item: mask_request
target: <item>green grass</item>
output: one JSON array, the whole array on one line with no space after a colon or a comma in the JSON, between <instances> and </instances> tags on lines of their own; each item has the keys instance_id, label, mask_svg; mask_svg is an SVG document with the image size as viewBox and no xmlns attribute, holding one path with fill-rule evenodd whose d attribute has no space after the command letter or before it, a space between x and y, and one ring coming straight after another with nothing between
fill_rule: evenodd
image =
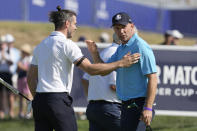
<instances>
[{"instance_id":1,"label":"green grass","mask_svg":"<svg viewBox=\"0 0 197 131\"><path fill-rule=\"evenodd\" d=\"M1 120L0 123L0 131L32 131L34 130L33 126L34 128L33 120L20 120L14 119L16 120Z\"/></svg>"},{"instance_id":2,"label":"green grass","mask_svg":"<svg viewBox=\"0 0 197 131\"><path fill-rule=\"evenodd\" d=\"M197 131L197 118L195 117L183 117L165 116L156 116L152 123L152 127L153 131ZM21 120L15 119L17 120L1 120L0 123L0 131L34 131L34 125L33 120ZM86 120L79 120L77 121L78 125L78 131L88 131L88 121Z\"/></svg>"},{"instance_id":3,"label":"green grass","mask_svg":"<svg viewBox=\"0 0 197 131\"><path fill-rule=\"evenodd\" d=\"M15 43L14 44L15 47L20 48L21 44L28 43L33 46L35 46L39 43L47 36L51 33L50 32L54 30L54 26L50 23L43 23L35 22L37 23L27 22L0 21L0 35L5 35L3 34L9 33L13 34L16 39ZM82 35L89 39L93 40L97 42L99 41L99 37L102 32L106 32L111 36L112 36L113 32L112 28L96 28L81 26L82 27L78 27L77 32L76 30L75 34L72 39L73 41L77 41L80 35L81 36ZM139 30L138 32L140 36L150 44L157 44L162 43L163 39L164 39L162 34L151 32L143 31ZM196 39L194 38L188 37L184 37L184 39L182 39L179 41L179 45L193 45L196 43ZM111 37L109 43L112 42L112 37Z\"/></svg>"},{"instance_id":4,"label":"green grass","mask_svg":"<svg viewBox=\"0 0 197 131\"><path fill-rule=\"evenodd\" d=\"M197 118L195 117L183 117L167 116L156 116L152 123L153 130L156 131L197 131Z\"/></svg>"},{"instance_id":5,"label":"green grass","mask_svg":"<svg viewBox=\"0 0 197 131\"><path fill-rule=\"evenodd\" d=\"M34 131L34 123L32 119L30 120L20 120L22 119L18 120L20 119L8 120L9 119L5 120L0 120L0 131ZM78 122L78 131L88 131L88 122L87 120L81 121L83 120L76 121Z\"/></svg>"}]
</instances>

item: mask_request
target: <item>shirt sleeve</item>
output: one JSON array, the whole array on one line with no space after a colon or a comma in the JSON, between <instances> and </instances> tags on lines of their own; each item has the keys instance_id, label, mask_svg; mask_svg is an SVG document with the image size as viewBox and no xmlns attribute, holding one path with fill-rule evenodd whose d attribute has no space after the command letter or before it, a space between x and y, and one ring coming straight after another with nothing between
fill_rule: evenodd
<instances>
[{"instance_id":1,"label":"shirt sleeve","mask_svg":"<svg viewBox=\"0 0 197 131\"><path fill-rule=\"evenodd\" d=\"M111 63L117 61L117 59L118 51L117 51L105 62L107 63ZM118 50L118 49L117 48L117 50Z\"/></svg>"},{"instance_id":2,"label":"shirt sleeve","mask_svg":"<svg viewBox=\"0 0 197 131\"><path fill-rule=\"evenodd\" d=\"M110 73L109 76L109 84L112 85L116 85L116 72L114 71Z\"/></svg>"},{"instance_id":3,"label":"shirt sleeve","mask_svg":"<svg viewBox=\"0 0 197 131\"><path fill-rule=\"evenodd\" d=\"M152 74L150 73L154 73L158 72L156 70L156 64L155 57L151 48L141 48L140 51L141 56L140 61L141 68L143 75Z\"/></svg>"},{"instance_id":4,"label":"shirt sleeve","mask_svg":"<svg viewBox=\"0 0 197 131\"><path fill-rule=\"evenodd\" d=\"M33 56L31 62L32 65L38 65L38 60L36 55L37 55L36 51L36 47L33 52Z\"/></svg>"},{"instance_id":5,"label":"shirt sleeve","mask_svg":"<svg viewBox=\"0 0 197 131\"><path fill-rule=\"evenodd\" d=\"M73 63L80 58L84 56L83 55L80 48L75 44L77 43L75 43L70 40L68 40L66 44L63 45L65 45L64 52L71 62Z\"/></svg>"},{"instance_id":6,"label":"shirt sleeve","mask_svg":"<svg viewBox=\"0 0 197 131\"><path fill-rule=\"evenodd\" d=\"M84 73L83 77L82 78L86 80L89 80L90 75L88 73Z\"/></svg>"}]
</instances>

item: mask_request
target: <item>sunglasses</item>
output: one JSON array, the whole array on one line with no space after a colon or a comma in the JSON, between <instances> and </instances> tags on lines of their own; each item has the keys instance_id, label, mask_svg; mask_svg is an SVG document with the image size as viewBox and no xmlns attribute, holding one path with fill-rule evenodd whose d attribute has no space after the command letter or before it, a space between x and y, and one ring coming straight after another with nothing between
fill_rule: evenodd
<instances>
[{"instance_id":1,"label":"sunglasses","mask_svg":"<svg viewBox=\"0 0 197 131\"><path fill-rule=\"evenodd\" d=\"M150 125L148 125L147 124L146 129L145 131L152 131L152 129Z\"/></svg>"}]
</instances>

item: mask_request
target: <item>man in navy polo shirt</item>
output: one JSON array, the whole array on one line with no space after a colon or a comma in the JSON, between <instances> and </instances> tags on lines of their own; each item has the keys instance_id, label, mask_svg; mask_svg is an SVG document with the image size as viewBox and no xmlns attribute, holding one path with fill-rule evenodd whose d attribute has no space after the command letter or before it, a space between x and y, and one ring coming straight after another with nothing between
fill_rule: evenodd
<instances>
[{"instance_id":1,"label":"man in navy polo shirt","mask_svg":"<svg viewBox=\"0 0 197 131\"><path fill-rule=\"evenodd\" d=\"M113 16L112 21L112 26L115 32L121 41L122 43L118 48L114 55L107 61L111 62L119 60L128 52L135 53L140 53L141 55L139 62L129 67L117 69L117 82L116 84L117 88L116 92L119 99L122 100L121 117L121 131L136 131L138 125L141 119L146 125L150 125L152 117L152 106L155 98L157 86L156 64L154 55L152 50L148 44L141 38L138 35L135 30L135 26L128 14L123 12L120 12ZM95 43L91 41L87 41L88 48L96 62L102 62L99 56Z\"/></svg>"}]
</instances>

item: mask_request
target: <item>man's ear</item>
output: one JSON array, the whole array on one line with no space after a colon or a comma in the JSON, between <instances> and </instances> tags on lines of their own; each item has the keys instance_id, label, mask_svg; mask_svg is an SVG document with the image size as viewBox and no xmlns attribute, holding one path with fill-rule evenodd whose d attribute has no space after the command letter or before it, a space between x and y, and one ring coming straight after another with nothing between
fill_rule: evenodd
<instances>
[{"instance_id":1,"label":"man's ear","mask_svg":"<svg viewBox=\"0 0 197 131\"><path fill-rule=\"evenodd\" d=\"M134 28L134 24L132 23L129 25L133 28Z\"/></svg>"},{"instance_id":2,"label":"man's ear","mask_svg":"<svg viewBox=\"0 0 197 131\"><path fill-rule=\"evenodd\" d=\"M68 19L65 23L65 27L68 28L70 23L69 23Z\"/></svg>"}]
</instances>

